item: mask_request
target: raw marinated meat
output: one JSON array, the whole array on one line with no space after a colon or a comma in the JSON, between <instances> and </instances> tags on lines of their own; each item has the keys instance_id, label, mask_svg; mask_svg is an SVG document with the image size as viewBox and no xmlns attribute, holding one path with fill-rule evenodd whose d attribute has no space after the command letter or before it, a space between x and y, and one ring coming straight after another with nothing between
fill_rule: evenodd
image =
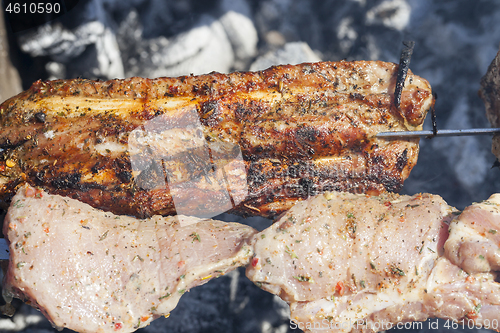
<instances>
[{"instance_id":1,"label":"raw marinated meat","mask_svg":"<svg viewBox=\"0 0 500 333\"><path fill-rule=\"evenodd\" d=\"M255 255L247 269L247 276L260 287L279 296L290 304L292 325L305 331L315 332L356 331L377 331L389 329L400 323L425 320L430 317L450 319L468 326L481 325L499 329L500 311L500 284L495 281L496 274L489 269L498 269L498 243L496 231L500 226L498 196L486 202L469 208L457 219L458 212L438 196L427 194L411 196L386 195L375 197L343 193L327 193L296 205L269 228L253 237Z\"/></svg>"},{"instance_id":2,"label":"raw marinated meat","mask_svg":"<svg viewBox=\"0 0 500 333\"><path fill-rule=\"evenodd\" d=\"M446 257L454 264L458 266L470 274L477 273L486 273L500 270L500 194L494 194L489 199L482 202L473 204L465 209L457 220L453 221L450 225L450 236L445 245Z\"/></svg>"},{"instance_id":3,"label":"raw marinated meat","mask_svg":"<svg viewBox=\"0 0 500 333\"><path fill-rule=\"evenodd\" d=\"M500 266L498 231L500 227L500 195L496 194L486 201L468 206L461 214L438 196L429 194L406 196L391 194L373 196L336 192L328 192L298 203L267 229L259 233L246 226L182 216L141 220L99 211L73 199L50 195L29 186L20 189L8 211L4 231L10 242L11 258L5 284L8 294L22 297L39 309L58 327L67 327L81 332L132 331L146 325L157 316L166 315L174 308L182 294L190 288L241 265L247 265L247 276L260 287L279 296L291 305L291 326L312 332L380 331L411 321L422 321L432 317L449 319L448 326L472 327L477 326L498 330L500 326L500 285L496 272Z\"/></svg>"},{"instance_id":4,"label":"raw marinated meat","mask_svg":"<svg viewBox=\"0 0 500 333\"><path fill-rule=\"evenodd\" d=\"M190 289L247 263L253 252L245 240L256 232L248 226L183 216L167 217L154 216L150 219L142 220L100 211L73 199L51 195L29 186L19 189L7 214L4 225L4 234L10 243L10 262L4 281L4 292L26 300L30 304L38 309L57 327L65 327L80 332L131 332L147 325L158 316L167 316L175 307L181 296Z\"/></svg>"}]
</instances>

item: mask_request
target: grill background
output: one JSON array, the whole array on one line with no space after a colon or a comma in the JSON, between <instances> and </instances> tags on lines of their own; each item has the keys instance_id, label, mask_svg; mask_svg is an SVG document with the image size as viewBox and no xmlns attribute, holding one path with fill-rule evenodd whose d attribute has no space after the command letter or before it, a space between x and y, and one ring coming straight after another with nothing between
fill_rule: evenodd
<instances>
[{"instance_id":1,"label":"grill background","mask_svg":"<svg viewBox=\"0 0 500 333\"><path fill-rule=\"evenodd\" d=\"M0 21L0 100L5 99L28 87L34 80L78 77L109 79L136 75L150 77L208 73L212 71L253 70L265 68L273 64L323 60L378 60L398 62L403 40L415 40L416 44L410 67L414 73L428 79L438 97L436 104L438 128L489 127L482 102L477 95L480 79L497 52L500 38L500 2L493 0L439 0L324 0L186 0L174 1L152 0L94 0L81 2L66 14L46 25L15 33ZM282 302L252 285L244 276L245 270L241 269L186 293L169 319L159 319L141 332L292 332L287 319L288 309ZM500 169L491 167L496 159L490 152L491 137L426 138L422 140L419 162L406 182L402 193L430 192L441 195L449 203L461 209L472 202L481 201L500 189ZM17 302L19 309L13 319L1 316L0 332L53 332L51 326L35 309ZM224 214L221 219L245 222L261 230L270 222L258 218L244 219ZM412 331L430 331L427 321L422 327ZM438 325L439 331L446 330L443 320ZM424 128L431 129L430 122L426 121Z\"/></svg>"}]
</instances>

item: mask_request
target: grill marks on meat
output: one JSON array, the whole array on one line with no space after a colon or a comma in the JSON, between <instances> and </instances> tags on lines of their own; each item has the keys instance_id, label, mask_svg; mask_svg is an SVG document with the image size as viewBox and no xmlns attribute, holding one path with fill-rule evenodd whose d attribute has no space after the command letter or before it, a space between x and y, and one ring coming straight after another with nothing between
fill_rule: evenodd
<instances>
[{"instance_id":1,"label":"grill marks on meat","mask_svg":"<svg viewBox=\"0 0 500 333\"><path fill-rule=\"evenodd\" d=\"M200 219L186 216L164 217L156 216L150 219L142 220L100 211L73 199L49 195L45 192L28 186L19 190L5 218L4 232L10 244L10 257L9 266L4 282L4 288L38 308L57 327L66 327L79 332L132 332L174 309L181 296L190 289L247 263L253 252L246 240L256 232L252 228L239 224Z\"/></svg>"},{"instance_id":2,"label":"grill marks on meat","mask_svg":"<svg viewBox=\"0 0 500 333\"><path fill-rule=\"evenodd\" d=\"M200 75L176 78L143 79L135 78L102 82L78 79L65 81L37 82L28 90L0 105L0 202L7 206L20 183L27 181L42 187L49 192L74 197L95 207L121 214L144 216L179 213L179 203L183 209L180 213L199 214L231 209L235 213L272 217L312 194L330 190L376 193L399 190L416 162L418 153L418 140L381 140L374 137L380 131L421 129L424 117L434 101L428 82L410 73L407 77L400 110L393 106L393 94L397 73L397 64L359 61L355 62L320 63L273 67L262 72Z\"/></svg>"},{"instance_id":3,"label":"grill marks on meat","mask_svg":"<svg viewBox=\"0 0 500 333\"><path fill-rule=\"evenodd\" d=\"M269 228L255 235L252 242L255 254L251 265L247 266L247 276L260 287L279 296L290 304L291 318L299 329L312 332L363 331L376 331L389 329L398 322L421 321L434 317L463 321L466 325L489 325L500 319L500 284L495 280L500 266L498 231L500 227L500 196L496 194L486 201L467 207L461 215L436 195L422 194L411 197L392 195L373 197L343 193L326 193L297 204Z\"/></svg>"}]
</instances>

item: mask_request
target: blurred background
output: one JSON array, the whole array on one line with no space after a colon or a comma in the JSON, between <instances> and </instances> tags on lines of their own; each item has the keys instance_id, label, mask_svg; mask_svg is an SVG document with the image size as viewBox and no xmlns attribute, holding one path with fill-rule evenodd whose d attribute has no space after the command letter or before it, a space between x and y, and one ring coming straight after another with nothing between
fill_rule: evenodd
<instances>
[{"instance_id":1,"label":"blurred background","mask_svg":"<svg viewBox=\"0 0 500 333\"><path fill-rule=\"evenodd\" d=\"M403 40L414 40L416 44L410 66L414 73L427 79L437 95L436 108L438 129L490 127L485 115L484 104L478 96L480 80L498 51L500 40L500 1L488 0L196 0L91 0L87 1L61 1L65 14L45 24L19 23L12 16L0 15L0 102L28 88L35 80L73 78L110 79L134 76L153 77L265 69L271 65L317 61L360 60L377 60L398 62ZM186 294L168 319L158 319L141 332L299 332L290 328L286 304L253 286L244 276L244 270L240 269ZM481 201L500 190L500 170L493 166L495 158L491 153L491 136L422 139L419 161L405 184L402 194L428 192L441 195L449 204L461 209L473 202ZM39 312L19 302L17 314L12 318L1 316L0 332L54 332L52 328ZM271 223L267 220L224 215L218 218L247 223L261 230ZM432 129L429 118L423 128ZM437 330L447 330L441 321ZM428 322L423 325L423 331L429 330Z\"/></svg>"}]
</instances>

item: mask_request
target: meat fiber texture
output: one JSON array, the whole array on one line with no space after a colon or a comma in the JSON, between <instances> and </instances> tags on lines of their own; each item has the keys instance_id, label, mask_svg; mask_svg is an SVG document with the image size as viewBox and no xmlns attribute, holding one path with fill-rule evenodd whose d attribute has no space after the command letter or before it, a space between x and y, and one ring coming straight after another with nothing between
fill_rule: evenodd
<instances>
[{"instance_id":1,"label":"meat fiber texture","mask_svg":"<svg viewBox=\"0 0 500 333\"><path fill-rule=\"evenodd\" d=\"M486 273L500 270L500 251L497 250L500 243L500 227L499 223L500 215L500 194L494 194L488 200L474 204L468 207L463 211L458 220L452 222L450 226L451 234L445 245L446 255L452 263L460 267L470 274L477 273Z\"/></svg>"},{"instance_id":2,"label":"meat fiber texture","mask_svg":"<svg viewBox=\"0 0 500 333\"><path fill-rule=\"evenodd\" d=\"M344 193L326 193L306 202L299 203L269 228L253 237L255 255L247 269L247 276L261 288L277 295L290 304L292 326L308 332L384 331L407 321L421 321L434 317L449 319L469 326L482 325L486 328L497 328L500 317L500 284L495 281L499 261L497 232L500 227L500 197L496 195L483 203L470 206L457 218L458 212L438 196L427 194L408 196L386 195L377 198Z\"/></svg>"},{"instance_id":3,"label":"meat fiber texture","mask_svg":"<svg viewBox=\"0 0 500 333\"><path fill-rule=\"evenodd\" d=\"M191 288L204 283L248 263L253 251L245 240L255 233L253 228L243 225L182 216L166 217L155 216L145 220L98 211L88 205L69 198L49 195L41 190L27 186L20 189L5 218L4 233L10 244L10 262L4 281L4 293L24 299L39 310L57 327L65 327L80 332L131 332L147 325L158 316L167 316L176 306L181 296Z\"/></svg>"},{"instance_id":4,"label":"meat fiber texture","mask_svg":"<svg viewBox=\"0 0 500 333\"><path fill-rule=\"evenodd\" d=\"M98 208L115 213L146 217L154 215L184 214L211 217L226 211L246 215L275 216L290 208L296 202L329 190L376 194L387 191L398 191L418 160L418 139L390 140L375 138L376 134L383 131L420 130L426 114L435 102L428 82L410 72L406 79L400 107L393 105L398 65L375 61L342 61L280 66L257 72L218 74L172 78L93 81L81 79L37 82L28 90L0 105L0 204L8 205L16 191L26 180L50 193L70 196Z\"/></svg>"},{"instance_id":5,"label":"meat fiber texture","mask_svg":"<svg viewBox=\"0 0 500 333\"><path fill-rule=\"evenodd\" d=\"M487 118L493 127L500 127L500 51L493 60L489 67L487 72L481 80L481 86L479 93L485 104ZM497 160L500 159L500 135L496 134L493 138L492 143L492 152L497 158Z\"/></svg>"}]
</instances>

